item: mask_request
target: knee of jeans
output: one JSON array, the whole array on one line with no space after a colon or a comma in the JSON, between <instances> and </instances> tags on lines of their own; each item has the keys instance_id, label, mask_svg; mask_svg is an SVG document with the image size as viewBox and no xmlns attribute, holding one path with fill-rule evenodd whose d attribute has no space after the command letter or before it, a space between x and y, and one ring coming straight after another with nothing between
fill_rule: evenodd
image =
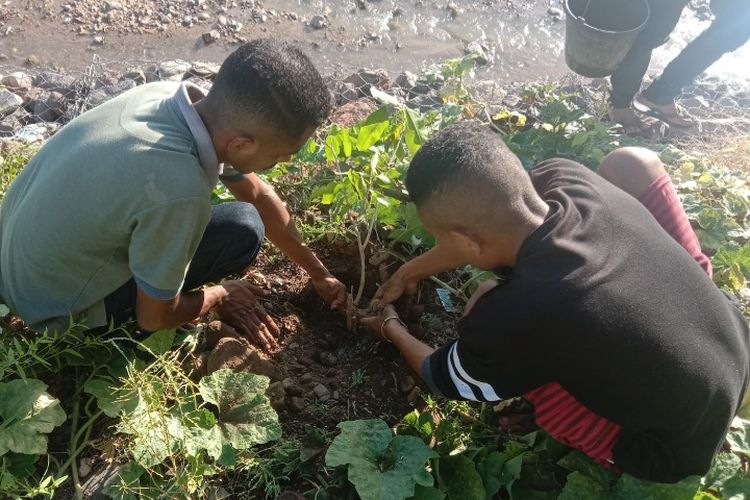
<instances>
[{"instance_id":1,"label":"knee of jeans","mask_svg":"<svg viewBox=\"0 0 750 500\"><path fill-rule=\"evenodd\" d=\"M242 255L248 255L249 260L253 260L261 248L265 235L265 226L256 208L252 205L248 203L244 203L237 208L235 223L235 233L233 236L242 244L243 248Z\"/></svg>"}]
</instances>

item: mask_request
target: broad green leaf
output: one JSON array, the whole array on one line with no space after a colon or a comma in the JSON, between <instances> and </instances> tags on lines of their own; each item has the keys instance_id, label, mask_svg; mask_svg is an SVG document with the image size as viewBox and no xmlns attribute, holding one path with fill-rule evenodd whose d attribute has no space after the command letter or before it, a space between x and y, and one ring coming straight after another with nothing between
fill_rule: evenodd
<instances>
[{"instance_id":1,"label":"broad green leaf","mask_svg":"<svg viewBox=\"0 0 750 500\"><path fill-rule=\"evenodd\" d=\"M372 146L382 139L382 137L389 125L389 121L383 121L385 122L376 123L360 127L357 138L356 147L358 151L363 152L369 151Z\"/></svg>"},{"instance_id":2,"label":"broad green leaf","mask_svg":"<svg viewBox=\"0 0 750 500\"><path fill-rule=\"evenodd\" d=\"M483 481L486 493L486 500L491 500L500 490L504 485L501 479L503 466L508 459L503 454L497 451L492 451L479 465L478 470Z\"/></svg>"},{"instance_id":3,"label":"broad green leaf","mask_svg":"<svg viewBox=\"0 0 750 500\"><path fill-rule=\"evenodd\" d=\"M209 456L216 460L220 459L223 451L221 433L217 425L216 417L208 409L199 409L185 415L182 419L183 425L182 437L187 456L198 456L202 450L206 450Z\"/></svg>"},{"instance_id":4,"label":"broad green leaf","mask_svg":"<svg viewBox=\"0 0 750 500\"><path fill-rule=\"evenodd\" d=\"M8 471L18 479L25 479L33 475L36 469L36 463L39 459L39 455L34 455L14 453L10 452L3 457L9 461Z\"/></svg>"},{"instance_id":5,"label":"broad green leaf","mask_svg":"<svg viewBox=\"0 0 750 500\"><path fill-rule=\"evenodd\" d=\"M733 453L720 453L715 457L711 468L703 479L702 483L704 487L713 488L717 489L722 487L725 482L739 472L742 463L740 458Z\"/></svg>"},{"instance_id":6,"label":"broad green leaf","mask_svg":"<svg viewBox=\"0 0 750 500\"><path fill-rule=\"evenodd\" d=\"M575 471L568 475L566 483L559 497L559 500L579 500L583 499L590 500L609 500L610 496L607 488L599 482L587 475L581 472Z\"/></svg>"},{"instance_id":7,"label":"broad green leaf","mask_svg":"<svg viewBox=\"0 0 750 500\"><path fill-rule=\"evenodd\" d=\"M142 400L140 400L134 411L121 421L120 428L122 432L132 435L133 439L131 450L133 457L138 464L146 468L152 467L160 464L176 450L182 436L182 430L176 417L172 416L166 416L157 409L153 408Z\"/></svg>"},{"instance_id":8,"label":"broad green leaf","mask_svg":"<svg viewBox=\"0 0 750 500\"><path fill-rule=\"evenodd\" d=\"M342 431L334 440L326 454L325 461L327 466L332 467L348 465L348 479L355 487L362 500L386 500L407 498L415 494L415 486L417 482L424 483L423 471L427 460L436 456L435 452L428 447L418 438L411 436L399 436L393 437L390 428L381 419L340 422L338 426Z\"/></svg>"},{"instance_id":9,"label":"broad green leaf","mask_svg":"<svg viewBox=\"0 0 750 500\"><path fill-rule=\"evenodd\" d=\"M335 439L327 451L325 458L326 465L330 467L353 464L376 463L381 457L393 437L391 430L385 422L379 419L340 422L337 426L342 432Z\"/></svg>"},{"instance_id":10,"label":"broad green leaf","mask_svg":"<svg viewBox=\"0 0 750 500\"><path fill-rule=\"evenodd\" d=\"M727 441L729 442L731 450L736 453L740 453L750 457L750 424L747 420L736 418L732 423L730 431L727 436Z\"/></svg>"},{"instance_id":11,"label":"broad green leaf","mask_svg":"<svg viewBox=\"0 0 750 500\"><path fill-rule=\"evenodd\" d=\"M729 479L725 482L721 491L724 500L750 500L750 479L746 476L736 476Z\"/></svg>"},{"instance_id":12,"label":"broad green leaf","mask_svg":"<svg viewBox=\"0 0 750 500\"><path fill-rule=\"evenodd\" d=\"M3 419L0 423L0 456L4 455L10 451L22 454L39 455L47 453L47 434L65 421L66 416L57 399L44 392L47 386L37 379L18 380L0 384L0 415Z\"/></svg>"},{"instance_id":13,"label":"broad green leaf","mask_svg":"<svg viewBox=\"0 0 750 500\"><path fill-rule=\"evenodd\" d=\"M414 155L425 141L423 134L418 125L418 118L416 112L406 107L404 110L406 118L406 126L404 134L405 141L410 154Z\"/></svg>"},{"instance_id":14,"label":"broad green leaf","mask_svg":"<svg viewBox=\"0 0 750 500\"><path fill-rule=\"evenodd\" d=\"M614 474L605 468L597 464L589 457L581 451L575 450L569 453L559 460L557 464L571 471L575 471L580 472L584 475L592 479L597 483L607 488L615 478Z\"/></svg>"},{"instance_id":15,"label":"broad green leaf","mask_svg":"<svg viewBox=\"0 0 750 500\"><path fill-rule=\"evenodd\" d=\"M523 459L527 452L525 452L512 458L504 463L501 471L500 482L509 490L515 482L520 478L523 463Z\"/></svg>"},{"instance_id":16,"label":"broad green leaf","mask_svg":"<svg viewBox=\"0 0 750 500\"><path fill-rule=\"evenodd\" d=\"M481 477L477 471L474 461L462 454L444 457L440 458L440 474L439 476L441 488L446 492L449 499L454 500L485 500L487 495Z\"/></svg>"},{"instance_id":17,"label":"broad green leaf","mask_svg":"<svg viewBox=\"0 0 750 500\"><path fill-rule=\"evenodd\" d=\"M139 347L143 350L146 350L158 356L165 353L170 350L174 342L176 334L176 329L170 329L168 330L163 330L155 332L149 335L145 340L141 342Z\"/></svg>"},{"instance_id":18,"label":"broad green leaf","mask_svg":"<svg viewBox=\"0 0 750 500\"><path fill-rule=\"evenodd\" d=\"M38 398L44 393L47 387L42 381L34 379L17 379L6 383L0 382L0 417L3 422L7 422L17 420L22 418L29 414ZM22 350L21 346L18 346L17 350Z\"/></svg>"},{"instance_id":19,"label":"broad green leaf","mask_svg":"<svg viewBox=\"0 0 750 500\"><path fill-rule=\"evenodd\" d=\"M219 410L218 425L222 436L235 448L240 450L279 439L281 432L277 414L271 407L268 398L264 395L270 381L267 377L249 373L236 373L228 369L221 369L206 377L202 378L199 384L199 391L204 400L217 406Z\"/></svg>"},{"instance_id":20,"label":"broad green leaf","mask_svg":"<svg viewBox=\"0 0 750 500\"><path fill-rule=\"evenodd\" d=\"M106 378L95 378L87 382L84 386L84 391L95 396L99 408L108 416L113 418L118 416L122 410L128 412L133 411L137 405L138 399L134 395L130 395L130 397L118 390L119 386L115 381L108 377Z\"/></svg>"},{"instance_id":21,"label":"broad green leaf","mask_svg":"<svg viewBox=\"0 0 750 500\"><path fill-rule=\"evenodd\" d=\"M677 483L672 484L658 483L650 482L638 479L628 474L624 474L617 483L610 497L617 500L679 500L692 499L699 489L701 479L697 476L691 476Z\"/></svg>"},{"instance_id":22,"label":"broad green leaf","mask_svg":"<svg viewBox=\"0 0 750 500\"><path fill-rule=\"evenodd\" d=\"M10 310L7 305L0 303L0 318L2 318L10 314L11 311Z\"/></svg>"},{"instance_id":23,"label":"broad green leaf","mask_svg":"<svg viewBox=\"0 0 750 500\"><path fill-rule=\"evenodd\" d=\"M427 487L417 484L415 488L415 492L414 496L410 497L411 500L442 500L445 498L445 494L437 488L433 487Z\"/></svg>"}]
</instances>

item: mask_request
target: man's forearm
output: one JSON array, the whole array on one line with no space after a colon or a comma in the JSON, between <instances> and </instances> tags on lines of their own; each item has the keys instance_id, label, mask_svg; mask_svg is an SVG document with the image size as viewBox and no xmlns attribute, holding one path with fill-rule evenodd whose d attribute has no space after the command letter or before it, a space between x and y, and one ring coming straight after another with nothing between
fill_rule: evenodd
<instances>
[{"instance_id":1,"label":"man's forearm","mask_svg":"<svg viewBox=\"0 0 750 500\"><path fill-rule=\"evenodd\" d=\"M418 340L411 335L406 328L396 321L389 321L385 326L383 332L386 338L391 341L404 357L411 368L422 378L422 365L425 359L433 353L434 349Z\"/></svg>"},{"instance_id":2,"label":"man's forearm","mask_svg":"<svg viewBox=\"0 0 750 500\"><path fill-rule=\"evenodd\" d=\"M420 256L413 259L406 264L408 271L407 279L421 280L433 275L450 270L465 264L466 262L447 252L439 244L434 247Z\"/></svg>"},{"instance_id":3,"label":"man's forearm","mask_svg":"<svg viewBox=\"0 0 750 500\"><path fill-rule=\"evenodd\" d=\"M227 186L234 195L237 200L252 203L258 211L264 224L267 238L283 253L302 268L313 278L321 278L328 275L327 269L314 253L304 242L296 227L292 218L283 202L269 185L253 174L237 182L228 183Z\"/></svg>"},{"instance_id":4,"label":"man's forearm","mask_svg":"<svg viewBox=\"0 0 750 500\"><path fill-rule=\"evenodd\" d=\"M139 288L136 309L136 314L139 325L146 330L153 331L175 328L192 321L197 317L207 314L211 308L220 303L228 294L222 286L214 286L199 291L182 293L175 299L168 303L148 298Z\"/></svg>"}]
</instances>

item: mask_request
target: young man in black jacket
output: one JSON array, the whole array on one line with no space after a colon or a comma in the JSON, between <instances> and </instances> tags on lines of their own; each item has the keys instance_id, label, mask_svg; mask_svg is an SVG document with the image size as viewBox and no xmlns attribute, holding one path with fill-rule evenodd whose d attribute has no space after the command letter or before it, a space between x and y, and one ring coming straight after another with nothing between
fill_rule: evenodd
<instances>
[{"instance_id":1,"label":"young man in black jacket","mask_svg":"<svg viewBox=\"0 0 750 500\"><path fill-rule=\"evenodd\" d=\"M439 133L414 156L405 183L424 225L439 241L432 250L402 266L375 294L379 304L388 304L431 274L466 264L510 275L506 282L485 282L468 302L455 342L435 350L412 337L391 306L385 306L380 316L362 319L377 335L394 344L434 392L450 398L495 402L520 395L535 405L535 422L563 444L582 450L601 464L649 480L672 483L692 474L706 474L740 405L750 377L750 333L740 310L711 282L709 261L703 254L661 162L653 152L639 148L621 148L607 156L597 174L576 162L560 159L545 160L528 174L496 134L481 125L461 123Z\"/></svg>"}]
</instances>

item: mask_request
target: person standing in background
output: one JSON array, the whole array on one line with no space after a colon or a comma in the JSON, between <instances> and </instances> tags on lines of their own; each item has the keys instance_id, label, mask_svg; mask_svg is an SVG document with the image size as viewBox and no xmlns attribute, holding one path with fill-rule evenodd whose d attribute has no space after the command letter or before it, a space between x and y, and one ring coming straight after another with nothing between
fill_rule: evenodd
<instances>
[{"instance_id":1,"label":"person standing in background","mask_svg":"<svg viewBox=\"0 0 750 500\"><path fill-rule=\"evenodd\" d=\"M711 0L710 5L714 18L710 25L667 65L660 76L638 95L640 88L649 65L653 50L664 43L676 26L685 7L689 4L689 0L649 0L650 17L644 30L640 33L633 46L611 77L610 107L609 116L612 121L622 125L627 133L647 132L651 125L640 118L636 111L653 116L674 127L687 128L693 125L693 119L675 104L675 97L699 75L726 53L736 50L750 39L750 0Z\"/></svg>"}]
</instances>

